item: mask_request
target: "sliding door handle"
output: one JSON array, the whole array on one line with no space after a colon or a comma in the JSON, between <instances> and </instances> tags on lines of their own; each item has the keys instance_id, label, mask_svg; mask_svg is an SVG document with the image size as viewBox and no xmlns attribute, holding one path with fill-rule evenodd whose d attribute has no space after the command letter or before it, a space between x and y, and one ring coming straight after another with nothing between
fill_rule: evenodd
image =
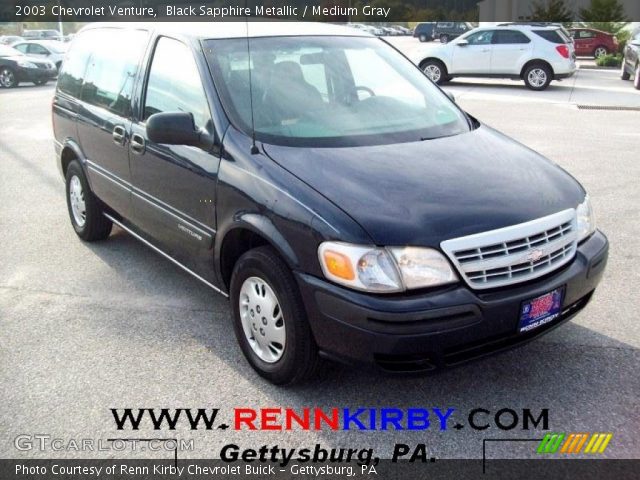
<instances>
[{"instance_id":1,"label":"sliding door handle","mask_svg":"<svg viewBox=\"0 0 640 480\"><path fill-rule=\"evenodd\" d=\"M143 137L141 135L137 134L133 134L131 138L130 145L131 151L136 154L143 154L145 150L145 141Z\"/></svg>"}]
</instances>

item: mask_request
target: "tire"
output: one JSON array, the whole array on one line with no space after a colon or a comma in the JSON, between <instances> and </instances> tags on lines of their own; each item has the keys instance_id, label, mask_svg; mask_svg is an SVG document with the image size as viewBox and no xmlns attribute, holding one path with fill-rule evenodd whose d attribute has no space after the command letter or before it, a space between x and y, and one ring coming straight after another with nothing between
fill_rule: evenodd
<instances>
[{"instance_id":1,"label":"tire","mask_svg":"<svg viewBox=\"0 0 640 480\"><path fill-rule=\"evenodd\" d=\"M5 88L12 88L17 86L18 84L17 78L15 72L11 68L7 67L0 67L0 87Z\"/></svg>"},{"instance_id":2,"label":"tire","mask_svg":"<svg viewBox=\"0 0 640 480\"><path fill-rule=\"evenodd\" d=\"M449 42L449 36L446 34L441 34L439 38L441 43L445 44Z\"/></svg>"},{"instance_id":3,"label":"tire","mask_svg":"<svg viewBox=\"0 0 640 480\"><path fill-rule=\"evenodd\" d=\"M553 73L550 67L544 64L538 63L529 66L525 69L523 77L526 87L535 91L541 91L547 89L553 78Z\"/></svg>"},{"instance_id":4,"label":"tire","mask_svg":"<svg viewBox=\"0 0 640 480\"><path fill-rule=\"evenodd\" d=\"M600 57L608 54L609 52L608 48L604 46L599 46L594 49L593 55L596 59Z\"/></svg>"},{"instance_id":5,"label":"tire","mask_svg":"<svg viewBox=\"0 0 640 480\"><path fill-rule=\"evenodd\" d=\"M61 61L54 64L56 65L56 69L57 73L59 73L61 68L62 63Z\"/></svg>"},{"instance_id":6,"label":"tire","mask_svg":"<svg viewBox=\"0 0 640 480\"><path fill-rule=\"evenodd\" d=\"M448 78L448 73L445 65L441 61L433 59L429 59L421 63L420 67L427 76L436 84L440 85L446 82Z\"/></svg>"},{"instance_id":7,"label":"tire","mask_svg":"<svg viewBox=\"0 0 640 480\"><path fill-rule=\"evenodd\" d=\"M427 41L427 36L423 34L419 36L419 41L424 43L425 42Z\"/></svg>"},{"instance_id":8,"label":"tire","mask_svg":"<svg viewBox=\"0 0 640 480\"><path fill-rule=\"evenodd\" d=\"M33 82L35 85L40 86L45 85L48 81L48 79L40 79L42 80L37 80Z\"/></svg>"},{"instance_id":9,"label":"tire","mask_svg":"<svg viewBox=\"0 0 640 480\"><path fill-rule=\"evenodd\" d=\"M305 308L296 283L290 270L271 246L263 246L251 250L242 255L234 267L230 288L230 297L236 338L246 359L258 374L273 383L279 385L288 385L301 382L310 378L316 374L320 365L320 357L308 322Z\"/></svg>"},{"instance_id":10,"label":"tire","mask_svg":"<svg viewBox=\"0 0 640 480\"><path fill-rule=\"evenodd\" d=\"M625 81L626 81L630 80L631 76L631 75L626 69L626 64L624 59L624 57L622 61L621 72L621 79Z\"/></svg>"},{"instance_id":11,"label":"tire","mask_svg":"<svg viewBox=\"0 0 640 480\"><path fill-rule=\"evenodd\" d=\"M636 66L634 82L634 87L636 90L640 90L640 63Z\"/></svg>"},{"instance_id":12,"label":"tire","mask_svg":"<svg viewBox=\"0 0 640 480\"><path fill-rule=\"evenodd\" d=\"M103 209L101 203L92 193L83 170L78 161L74 160L69 164L66 174L66 196L69 216L75 232L82 240L89 242L97 241L106 239L110 234L112 227L112 222L103 215Z\"/></svg>"}]
</instances>

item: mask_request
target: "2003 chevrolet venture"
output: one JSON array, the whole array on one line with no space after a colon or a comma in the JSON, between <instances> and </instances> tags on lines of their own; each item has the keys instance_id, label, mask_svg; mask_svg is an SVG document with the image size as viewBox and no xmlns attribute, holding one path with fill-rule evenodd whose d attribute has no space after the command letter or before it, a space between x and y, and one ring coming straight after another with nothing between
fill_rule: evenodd
<instances>
[{"instance_id":1,"label":"2003 chevrolet venture","mask_svg":"<svg viewBox=\"0 0 640 480\"><path fill-rule=\"evenodd\" d=\"M607 238L596 228L589 199L580 183L556 165L465 113L404 56L381 40L357 30L333 25L260 23L91 25L76 35L61 73L52 105L57 162L64 178L70 222L82 241L106 240L114 223L230 300L236 337L247 360L259 374L280 385L311 377L323 357L395 372L420 372L454 365L526 342L570 319L588 303L603 274L608 252Z\"/></svg>"}]
</instances>

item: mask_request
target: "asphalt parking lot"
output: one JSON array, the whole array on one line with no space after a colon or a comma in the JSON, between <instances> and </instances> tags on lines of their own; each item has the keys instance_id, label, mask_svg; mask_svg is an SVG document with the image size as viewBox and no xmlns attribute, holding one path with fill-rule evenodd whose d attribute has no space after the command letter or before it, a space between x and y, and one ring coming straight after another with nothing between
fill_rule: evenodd
<instances>
[{"instance_id":1,"label":"asphalt parking lot","mask_svg":"<svg viewBox=\"0 0 640 480\"><path fill-rule=\"evenodd\" d=\"M261 380L246 364L233 335L228 302L117 228L107 241L90 245L79 242L68 221L63 186L53 156L50 107L53 85L0 90L0 429L0 458L51 457L51 452L17 451L13 441L18 434L46 434L62 439L123 437L116 429L109 408L222 408L220 416L229 421L232 407L454 407L460 421L473 408L549 409L549 427L554 431L613 432L614 437L605 455L612 458L640 458L640 417L637 410L640 393L640 300L640 187L640 111L582 110L577 105L640 106L640 95L614 71L582 70L573 78L554 85L546 92L528 92L520 82L464 80L449 84L461 106L479 119L553 159L579 179L591 195L600 228L610 237L611 251L606 275L591 304L576 319L546 336L519 349L429 377L386 377L332 365L320 381L294 388L277 388ZM178 430L170 435L195 440L195 450L180 455L212 458L222 445L233 442L246 447L278 444L283 447L310 445L372 447L382 458L389 455L394 442L425 443L437 458L481 458L483 438L540 437L539 432L490 428L481 432L467 428L443 431L331 432L255 432ZM493 457L533 456L531 445L517 444L490 452ZM62 457L112 456L112 452L89 453L70 451L55 454ZM136 436L163 436L145 423ZM139 456L158 456L153 452L139 452Z\"/></svg>"}]
</instances>

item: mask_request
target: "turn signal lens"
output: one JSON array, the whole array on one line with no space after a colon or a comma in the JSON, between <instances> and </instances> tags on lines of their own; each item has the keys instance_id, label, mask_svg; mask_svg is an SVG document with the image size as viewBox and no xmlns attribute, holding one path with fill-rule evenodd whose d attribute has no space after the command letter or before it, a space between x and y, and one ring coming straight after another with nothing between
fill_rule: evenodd
<instances>
[{"instance_id":1,"label":"turn signal lens","mask_svg":"<svg viewBox=\"0 0 640 480\"><path fill-rule=\"evenodd\" d=\"M325 250L323 254L324 263L328 272L335 276L345 280L351 281L355 279L355 274L350 259L346 255L330 250Z\"/></svg>"}]
</instances>

